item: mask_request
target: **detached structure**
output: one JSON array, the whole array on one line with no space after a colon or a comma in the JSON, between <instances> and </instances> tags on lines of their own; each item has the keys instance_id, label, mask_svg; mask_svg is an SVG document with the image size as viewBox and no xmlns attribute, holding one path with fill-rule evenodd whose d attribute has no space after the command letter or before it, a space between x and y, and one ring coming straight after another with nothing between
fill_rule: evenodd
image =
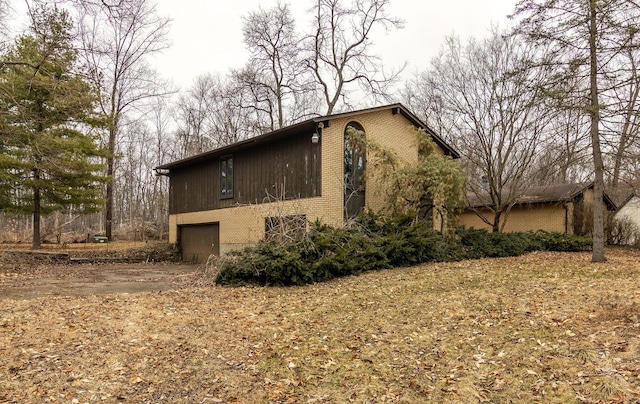
<instances>
[{"instance_id":1,"label":"detached structure","mask_svg":"<svg viewBox=\"0 0 640 404\"><path fill-rule=\"evenodd\" d=\"M390 105L310 119L260 136L157 167L156 172L170 177L169 214L169 241L180 245L184 261L203 262L212 254L218 255L256 243L273 233L286 228L306 230L306 223L318 220L325 224L338 227L367 208L378 210L386 205L379 181L366 171L367 151L355 149L345 139L348 126L364 132L365 136L409 161L417 161L418 157L415 129L419 128L432 137L442 154L458 158L458 153L401 104Z\"/></svg>"},{"instance_id":2,"label":"detached structure","mask_svg":"<svg viewBox=\"0 0 640 404\"><path fill-rule=\"evenodd\" d=\"M626 222L633 227L629 229L628 239L621 240L626 244L632 245L640 243L640 234L637 233L640 231L640 198L634 193L632 193L621 203L613 218L622 223Z\"/></svg>"},{"instance_id":3,"label":"detached structure","mask_svg":"<svg viewBox=\"0 0 640 404\"><path fill-rule=\"evenodd\" d=\"M506 218L505 232L520 232L541 230L560 233L585 235L590 233L592 218L593 182L532 187L516 198ZM481 219L481 215L489 219L493 217L490 200L482 195L469 194L466 210L459 215L460 224L466 227L472 227L491 231L492 227ZM607 211L612 212L616 210L616 206L605 193L604 200Z\"/></svg>"}]
</instances>

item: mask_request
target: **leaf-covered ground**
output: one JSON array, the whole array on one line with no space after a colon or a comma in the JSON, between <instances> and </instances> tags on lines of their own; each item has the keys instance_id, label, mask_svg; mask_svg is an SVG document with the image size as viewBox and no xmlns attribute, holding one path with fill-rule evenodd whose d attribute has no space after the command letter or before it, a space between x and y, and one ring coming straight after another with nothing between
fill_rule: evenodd
<instances>
[{"instance_id":1,"label":"leaf-covered ground","mask_svg":"<svg viewBox=\"0 0 640 404\"><path fill-rule=\"evenodd\" d=\"M83 403L88 402L223 402L326 403L412 402L640 403L640 253L616 250L608 252L609 263L591 264L589 254L535 253L517 258L475 260L384 271L298 288L183 288L169 292L75 297L51 297L29 300L0 300L0 402L20 403L43 402Z\"/></svg>"}]
</instances>

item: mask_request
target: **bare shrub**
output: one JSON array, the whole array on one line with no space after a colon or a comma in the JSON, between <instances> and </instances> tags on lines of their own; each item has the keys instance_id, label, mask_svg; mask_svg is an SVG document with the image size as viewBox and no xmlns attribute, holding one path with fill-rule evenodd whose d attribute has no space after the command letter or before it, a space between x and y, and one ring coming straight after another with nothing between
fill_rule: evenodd
<instances>
[{"instance_id":1,"label":"bare shrub","mask_svg":"<svg viewBox=\"0 0 640 404\"><path fill-rule=\"evenodd\" d=\"M630 219L622 217L624 218L612 218L609 222L607 236L607 243L611 245L621 245L640 246L640 227Z\"/></svg>"}]
</instances>

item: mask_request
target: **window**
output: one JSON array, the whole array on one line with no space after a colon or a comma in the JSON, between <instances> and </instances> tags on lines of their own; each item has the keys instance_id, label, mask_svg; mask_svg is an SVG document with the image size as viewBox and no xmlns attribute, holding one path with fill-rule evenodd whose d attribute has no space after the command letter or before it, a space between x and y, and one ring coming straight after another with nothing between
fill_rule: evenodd
<instances>
[{"instance_id":1,"label":"window","mask_svg":"<svg viewBox=\"0 0 640 404\"><path fill-rule=\"evenodd\" d=\"M345 220L351 220L357 217L365 209L366 181L365 169L366 167L366 139L364 129L358 122L351 122L345 127L344 140L344 196Z\"/></svg>"},{"instance_id":2,"label":"window","mask_svg":"<svg viewBox=\"0 0 640 404\"><path fill-rule=\"evenodd\" d=\"M221 199L233 198L233 160L232 156L228 156L220 159L220 195Z\"/></svg>"}]
</instances>

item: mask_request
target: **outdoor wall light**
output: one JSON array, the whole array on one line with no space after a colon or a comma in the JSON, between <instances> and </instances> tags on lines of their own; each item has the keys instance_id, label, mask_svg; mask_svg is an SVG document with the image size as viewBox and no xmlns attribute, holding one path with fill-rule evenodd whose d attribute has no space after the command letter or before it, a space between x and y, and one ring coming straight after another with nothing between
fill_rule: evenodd
<instances>
[{"instance_id":1,"label":"outdoor wall light","mask_svg":"<svg viewBox=\"0 0 640 404\"><path fill-rule=\"evenodd\" d=\"M318 122L317 125L316 130L312 135L311 140L313 144L317 144L319 141L320 137L320 133L324 127L324 125L322 122Z\"/></svg>"}]
</instances>

